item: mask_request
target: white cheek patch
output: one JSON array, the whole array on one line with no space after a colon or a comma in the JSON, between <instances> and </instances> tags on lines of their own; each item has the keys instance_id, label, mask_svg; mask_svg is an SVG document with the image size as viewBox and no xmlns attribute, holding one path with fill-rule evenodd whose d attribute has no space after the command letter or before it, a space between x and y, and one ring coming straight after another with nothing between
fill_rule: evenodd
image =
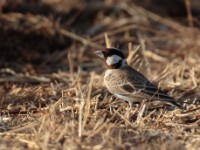
<instances>
[{"instance_id":1,"label":"white cheek patch","mask_svg":"<svg viewBox=\"0 0 200 150\"><path fill-rule=\"evenodd\" d=\"M119 56L117 55L113 55L109 57L107 57L106 62L107 65L109 66L115 64L116 64L121 60L123 59Z\"/></svg>"}]
</instances>

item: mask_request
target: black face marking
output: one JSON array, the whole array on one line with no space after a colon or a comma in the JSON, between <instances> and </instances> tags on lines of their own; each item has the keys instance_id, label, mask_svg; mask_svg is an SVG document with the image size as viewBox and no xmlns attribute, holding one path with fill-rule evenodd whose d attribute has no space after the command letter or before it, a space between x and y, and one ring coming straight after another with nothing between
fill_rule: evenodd
<instances>
[{"instance_id":1,"label":"black face marking","mask_svg":"<svg viewBox=\"0 0 200 150\"><path fill-rule=\"evenodd\" d=\"M115 48L106 48L103 50L103 54L106 60L107 57L109 57L113 55L117 55L121 57L123 59L125 59L125 57L123 53L119 50Z\"/></svg>"}]
</instances>

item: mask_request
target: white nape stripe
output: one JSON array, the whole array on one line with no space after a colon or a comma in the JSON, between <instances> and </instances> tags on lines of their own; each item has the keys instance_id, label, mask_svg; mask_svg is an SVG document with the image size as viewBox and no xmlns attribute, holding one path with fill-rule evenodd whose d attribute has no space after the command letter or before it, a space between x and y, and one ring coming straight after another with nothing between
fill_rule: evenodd
<instances>
[{"instance_id":1,"label":"white nape stripe","mask_svg":"<svg viewBox=\"0 0 200 150\"><path fill-rule=\"evenodd\" d=\"M117 55L113 55L109 57L107 57L106 62L106 63L108 66L116 64L121 60L123 59L119 56Z\"/></svg>"}]
</instances>

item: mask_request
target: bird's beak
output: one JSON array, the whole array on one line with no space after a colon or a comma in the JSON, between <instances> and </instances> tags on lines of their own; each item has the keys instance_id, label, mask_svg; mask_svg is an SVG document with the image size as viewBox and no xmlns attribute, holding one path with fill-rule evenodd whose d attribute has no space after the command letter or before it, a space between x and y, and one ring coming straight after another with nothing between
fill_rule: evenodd
<instances>
[{"instance_id":1,"label":"bird's beak","mask_svg":"<svg viewBox=\"0 0 200 150\"><path fill-rule=\"evenodd\" d=\"M99 51L95 51L94 54L95 54L99 57L103 59L104 59L104 54L103 56L102 50L97 50Z\"/></svg>"}]
</instances>

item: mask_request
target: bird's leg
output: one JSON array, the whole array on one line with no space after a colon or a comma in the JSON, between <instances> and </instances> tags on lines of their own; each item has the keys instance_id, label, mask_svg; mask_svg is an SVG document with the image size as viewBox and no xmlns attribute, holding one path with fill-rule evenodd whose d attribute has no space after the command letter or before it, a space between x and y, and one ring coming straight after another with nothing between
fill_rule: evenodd
<instances>
[{"instance_id":1,"label":"bird's leg","mask_svg":"<svg viewBox=\"0 0 200 150\"><path fill-rule=\"evenodd\" d=\"M128 101L130 109L129 107L129 110L133 109L132 108L132 103L133 105L132 101Z\"/></svg>"},{"instance_id":2,"label":"bird's leg","mask_svg":"<svg viewBox=\"0 0 200 150\"><path fill-rule=\"evenodd\" d=\"M130 101L128 101L129 105L130 106L126 108L126 111L124 115L127 119L128 121L130 118L130 117L132 106L132 102Z\"/></svg>"},{"instance_id":3,"label":"bird's leg","mask_svg":"<svg viewBox=\"0 0 200 150\"><path fill-rule=\"evenodd\" d=\"M145 99L141 104L139 109L137 118L136 123L139 124L143 117L143 116L146 106L145 100L146 101Z\"/></svg>"}]
</instances>

